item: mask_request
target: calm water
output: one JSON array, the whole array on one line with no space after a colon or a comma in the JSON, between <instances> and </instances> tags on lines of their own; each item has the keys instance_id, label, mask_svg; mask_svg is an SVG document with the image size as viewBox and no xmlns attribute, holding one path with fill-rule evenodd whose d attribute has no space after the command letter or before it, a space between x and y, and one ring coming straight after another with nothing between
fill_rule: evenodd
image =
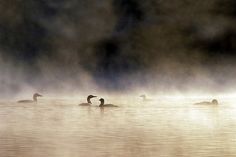
<instances>
[{"instance_id":1,"label":"calm water","mask_svg":"<svg viewBox=\"0 0 236 157\"><path fill-rule=\"evenodd\" d=\"M145 157L164 157L179 156L209 157L236 156L236 109L233 104L226 104L217 107L207 106L195 106L190 103L170 102L158 101L149 103L133 102L128 102L116 103L120 108L106 108L103 110L95 106L91 107L80 107L76 105L81 101L57 100L43 100L36 104L21 104L6 102L0 102L0 156L3 157Z\"/></svg>"}]
</instances>

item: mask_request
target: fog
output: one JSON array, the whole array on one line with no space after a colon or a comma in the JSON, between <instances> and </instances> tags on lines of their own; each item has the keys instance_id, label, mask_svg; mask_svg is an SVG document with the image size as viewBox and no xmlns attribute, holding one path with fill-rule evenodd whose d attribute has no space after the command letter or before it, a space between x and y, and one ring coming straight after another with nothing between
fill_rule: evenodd
<instances>
[{"instance_id":1,"label":"fog","mask_svg":"<svg viewBox=\"0 0 236 157\"><path fill-rule=\"evenodd\" d=\"M16 0L10 1L2 0L0 4L0 94L1 99L7 99L13 97L28 96L35 92L50 96L62 96L73 97L94 93L98 95L139 95L144 93L148 95L206 95L210 97L218 95L225 95L234 93L236 72L235 71L236 58L234 53L236 48L234 44L236 38L235 19L235 12L236 6L234 0L228 0L223 2L219 0L209 0L205 2L195 2L188 0L182 2L166 0L147 0L143 2L136 0L103 0L99 1L91 0L87 1L63 0L58 1L48 0L31 1L27 0L22 1Z\"/></svg>"}]
</instances>

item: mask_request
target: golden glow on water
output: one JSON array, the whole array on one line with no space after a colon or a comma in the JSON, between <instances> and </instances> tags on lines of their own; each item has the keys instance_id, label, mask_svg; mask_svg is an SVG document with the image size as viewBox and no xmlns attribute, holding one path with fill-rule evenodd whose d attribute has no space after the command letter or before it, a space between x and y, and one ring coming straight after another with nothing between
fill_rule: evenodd
<instances>
[{"instance_id":1,"label":"golden glow on water","mask_svg":"<svg viewBox=\"0 0 236 157\"><path fill-rule=\"evenodd\" d=\"M212 156L220 157L225 156L236 156L236 108L233 99L225 99L219 98L221 103L219 106L201 106L191 105L195 102L202 101L203 99L176 97L159 99L149 102L143 102L138 98L107 99L107 103L113 103L120 106L119 108L99 108L96 98L92 107L81 107L77 105L85 100L83 98L65 99L41 99L38 104L21 104L5 102L0 104L0 154L7 157L16 157L20 156L29 157L40 157L44 156L57 157L67 157L71 156L86 157L103 157L107 156L116 157L120 156L125 157L129 157L133 156L138 157L148 156L152 157L161 156L169 157L176 156L182 157L197 156L205 157Z\"/></svg>"}]
</instances>

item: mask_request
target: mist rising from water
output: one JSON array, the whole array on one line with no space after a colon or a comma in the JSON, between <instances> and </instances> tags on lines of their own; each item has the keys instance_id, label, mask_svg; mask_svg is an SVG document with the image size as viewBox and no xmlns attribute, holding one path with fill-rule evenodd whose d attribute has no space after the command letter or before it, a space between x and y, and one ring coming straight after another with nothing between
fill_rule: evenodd
<instances>
[{"instance_id":1,"label":"mist rising from water","mask_svg":"<svg viewBox=\"0 0 236 157\"><path fill-rule=\"evenodd\" d=\"M203 3L195 2L149 1L142 2L135 0L104 0L97 2L93 0L84 2L71 0L58 2L41 0L36 2L26 1L22 2L14 1L14 5L6 0L0 6L0 80L1 98L12 97L22 95L30 95L36 91L50 95L77 95L94 93L119 94L132 94L137 95L141 93L154 94L189 93L202 93L211 95L234 91L235 77L235 49L234 42L236 38L236 31L234 27L234 3L230 6L223 5L217 0L211 0Z\"/></svg>"}]
</instances>

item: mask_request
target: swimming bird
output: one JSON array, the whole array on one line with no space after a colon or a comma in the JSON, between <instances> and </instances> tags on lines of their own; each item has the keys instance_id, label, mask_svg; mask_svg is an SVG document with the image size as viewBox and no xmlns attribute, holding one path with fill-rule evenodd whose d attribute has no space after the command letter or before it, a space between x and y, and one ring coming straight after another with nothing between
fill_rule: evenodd
<instances>
[{"instance_id":1,"label":"swimming bird","mask_svg":"<svg viewBox=\"0 0 236 157\"><path fill-rule=\"evenodd\" d=\"M101 102L99 106L100 107L118 107L118 106L111 104L104 104L105 102L103 98L100 98L99 101Z\"/></svg>"},{"instance_id":2,"label":"swimming bird","mask_svg":"<svg viewBox=\"0 0 236 157\"><path fill-rule=\"evenodd\" d=\"M16 102L21 103L32 103L37 102L37 98L40 97L41 97L43 96L37 93L36 92L33 96L33 100L20 100Z\"/></svg>"},{"instance_id":3,"label":"swimming bird","mask_svg":"<svg viewBox=\"0 0 236 157\"><path fill-rule=\"evenodd\" d=\"M215 99L214 99L210 102L205 101L203 102L193 104L195 105L218 105L218 101Z\"/></svg>"},{"instance_id":4,"label":"swimming bird","mask_svg":"<svg viewBox=\"0 0 236 157\"><path fill-rule=\"evenodd\" d=\"M90 99L93 98L97 97L98 96L89 95L87 98L87 103L82 103L78 105L81 106L90 106L92 103Z\"/></svg>"},{"instance_id":5,"label":"swimming bird","mask_svg":"<svg viewBox=\"0 0 236 157\"><path fill-rule=\"evenodd\" d=\"M153 100L151 99L149 99L145 96L147 95L142 94L144 95L140 95L140 97L142 97L144 102L151 101Z\"/></svg>"}]
</instances>

